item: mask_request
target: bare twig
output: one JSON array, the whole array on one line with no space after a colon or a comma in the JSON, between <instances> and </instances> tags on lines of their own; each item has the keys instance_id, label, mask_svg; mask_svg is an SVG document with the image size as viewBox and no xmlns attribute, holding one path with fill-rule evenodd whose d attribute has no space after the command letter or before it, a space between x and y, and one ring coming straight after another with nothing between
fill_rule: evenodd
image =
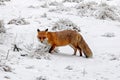
<instances>
[{"instance_id":1,"label":"bare twig","mask_svg":"<svg viewBox=\"0 0 120 80\"><path fill-rule=\"evenodd\" d=\"M85 69L85 67L82 72L82 73L84 77L87 73Z\"/></svg>"},{"instance_id":2,"label":"bare twig","mask_svg":"<svg viewBox=\"0 0 120 80\"><path fill-rule=\"evenodd\" d=\"M9 54L9 52L11 50L8 50L6 58L7 61Z\"/></svg>"},{"instance_id":3,"label":"bare twig","mask_svg":"<svg viewBox=\"0 0 120 80\"><path fill-rule=\"evenodd\" d=\"M22 49L17 47L16 43L15 45L14 43L14 47L13 51L19 51L17 52L22 51Z\"/></svg>"}]
</instances>

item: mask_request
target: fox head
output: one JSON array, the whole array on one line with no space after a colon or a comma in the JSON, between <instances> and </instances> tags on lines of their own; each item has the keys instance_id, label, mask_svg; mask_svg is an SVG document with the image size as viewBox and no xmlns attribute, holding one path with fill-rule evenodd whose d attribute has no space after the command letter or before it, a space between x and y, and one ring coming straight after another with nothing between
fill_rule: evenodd
<instances>
[{"instance_id":1,"label":"fox head","mask_svg":"<svg viewBox=\"0 0 120 80\"><path fill-rule=\"evenodd\" d=\"M47 33L48 29L44 30L46 31L40 31L38 28L37 30L38 34L37 37L40 41L42 43L46 43L47 39Z\"/></svg>"}]
</instances>

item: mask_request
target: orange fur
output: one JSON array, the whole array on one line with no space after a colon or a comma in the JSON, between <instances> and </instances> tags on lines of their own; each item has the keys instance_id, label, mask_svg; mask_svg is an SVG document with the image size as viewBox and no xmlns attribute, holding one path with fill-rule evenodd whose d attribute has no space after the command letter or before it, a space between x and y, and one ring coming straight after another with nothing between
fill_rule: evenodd
<instances>
[{"instance_id":1,"label":"orange fur","mask_svg":"<svg viewBox=\"0 0 120 80\"><path fill-rule=\"evenodd\" d=\"M40 31L38 28L38 35L37 36L38 38L42 43L46 38L49 45L50 43L51 47L49 51L50 54L53 49L54 51L55 46L56 47L62 46L69 45L74 49L74 54L75 56L78 49L81 57L82 55L82 50L85 55L87 57L85 58L92 57L92 51L91 50L83 38L82 35L81 36L78 32L71 30L67 30L56 32L48 32L48 29L44 30L46 31Z\"/></svg>"}]
</instances>

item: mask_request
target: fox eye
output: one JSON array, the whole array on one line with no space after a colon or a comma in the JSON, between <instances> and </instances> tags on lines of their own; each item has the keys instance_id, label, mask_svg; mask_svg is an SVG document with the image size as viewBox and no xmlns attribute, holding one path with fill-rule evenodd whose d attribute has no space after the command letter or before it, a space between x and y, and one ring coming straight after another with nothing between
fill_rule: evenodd
<instances>
[{"instance_id":1,"label":"fox eye","mask_svg":"<svg viewBox=\"0 0 120 80\"><path fill-rule=\"evenodd\" d=\"M38 38L41 39L41 37Z\"/></svg>"},{"instance_id":2,"label":"fox eye","mask_svg":"<svg viewBox=\"0 0 120 80\"><path fill-rule=\"evenodd\" d=\"M44 40L46 37L43 37Z\"/></svg>"}]
</instances>

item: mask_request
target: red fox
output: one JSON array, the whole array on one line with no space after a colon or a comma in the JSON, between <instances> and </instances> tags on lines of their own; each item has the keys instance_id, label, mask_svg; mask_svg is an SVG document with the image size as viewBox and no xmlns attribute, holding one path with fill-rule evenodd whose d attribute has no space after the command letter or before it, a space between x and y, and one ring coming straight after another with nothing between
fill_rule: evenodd
<instances>
[{"instance_id":1,"label":"red fox","mask_svg":"<svg viewBox=\"0 0 120 80\"><path fill-rule=\"evenodd\" d=\"M47 28L45 31L41 31L38 29L37 28L38 35L37 33L37 37L40 41L42 44L44 41L48 41L46 42L51 45L51 49L50 47L49 52L50 54L54 48L57 47L61 46L70 45L74 50L74 54L72 55L76 55L77 50L79 50L80 56L82 56L82 50L86 58L92 57L92 51L91 50L83 38L81 34L80 35L77 31L71 30L66 30L55 32L49 32Z\"/></svg>"}]
</instances>

